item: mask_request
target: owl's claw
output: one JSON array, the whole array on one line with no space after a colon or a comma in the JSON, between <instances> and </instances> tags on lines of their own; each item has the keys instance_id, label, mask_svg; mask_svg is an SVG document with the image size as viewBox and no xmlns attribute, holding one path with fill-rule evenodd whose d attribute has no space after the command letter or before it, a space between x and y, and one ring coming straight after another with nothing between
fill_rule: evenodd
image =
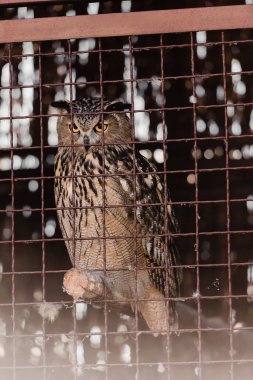
<instances>
[{"instance_id":1,"label":"owl's claw","mask_svg":"<svg viewBox=\"0 0 253 380\"><path fill-rule=\"evenodd\" d=\"M103 284L100 283L93 278L88 273L83 270L82 271L75 268L72 268L65 273L63 281L63 290L66 292L76 300L81 298L82 299L89 299L98 297L103 294Z\"/></svg>"}]
</instances>

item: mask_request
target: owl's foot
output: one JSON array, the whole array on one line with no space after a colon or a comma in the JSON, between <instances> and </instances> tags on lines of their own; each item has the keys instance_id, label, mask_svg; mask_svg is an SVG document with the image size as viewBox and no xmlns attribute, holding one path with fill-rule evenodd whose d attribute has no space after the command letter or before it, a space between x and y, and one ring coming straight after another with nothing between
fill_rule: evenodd
<instances>
[{"instance_id":1,"label":"owl's foot","mask_svg":"<svg viewBox=\"0 0 253 380\"><path fill-rule=\"evenodd\" d=\"M88 273L83 270L82 271L75 268L72 268L65 273L63 281L63 290L66 292L76 300L81 298L82 299L89 299L98 297L102 295L104 290L103 284L98 282L92 275Z\"/></svg>"}]
</instances>

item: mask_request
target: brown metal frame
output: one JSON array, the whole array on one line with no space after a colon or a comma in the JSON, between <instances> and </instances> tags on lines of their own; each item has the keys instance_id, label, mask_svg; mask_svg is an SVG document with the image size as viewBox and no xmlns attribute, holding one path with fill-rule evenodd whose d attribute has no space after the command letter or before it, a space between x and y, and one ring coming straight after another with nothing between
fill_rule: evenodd
<instances>
[{"instance_id":1,"label":"brown metal frame","mask_svg":"<svg viewBox=\"0 0 253 380\"><path fill-rule=\"evenodd\" d=\"M0 43L7 43L27 41L41 41L55 39L87 38L92 37L103 37L168 33L186 32L204 30L221 30L247 28L253 28L253 6L247 5L241 5L237 6L227 6L200 8L168 10L136 12L130 13L121 13L68 17L57 17L21 20L5 20L0 22Z\"/></svg>"},{"instance_id":2,"label":"brown metal frame","mask_svg":"<svg viewBox=\"0 0 253 380\"><path fill-rule=\"evenodd\" d=\"M31 6L36 5L43 5L46 3L49 5L63 4L74 3L78 3L78 2L83 4L84 2L89 3L89 2L93 3L94 2L98 2L95 0L25 0L21 2L16 0L0 0L0 7L22 7L25 5ZM101 2L107 1L109 0L99 0L101 4Z\"/></svg>"}]
</instances>

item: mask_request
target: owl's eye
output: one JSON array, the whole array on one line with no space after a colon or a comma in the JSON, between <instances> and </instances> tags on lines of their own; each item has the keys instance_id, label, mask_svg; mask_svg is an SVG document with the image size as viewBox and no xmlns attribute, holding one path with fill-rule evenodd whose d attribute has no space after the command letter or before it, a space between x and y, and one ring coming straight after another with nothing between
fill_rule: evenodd
<instances>
[{"instance_id":1,"label":"owl's eye","mask_svg":"<svg viewBox=\"0 0 253 380\"><path fill-rule=\"evenodd\" d=\"M102 122L100 122L94 127L94 131L97 133L102 133L102 131L106 131L108 127L108 123L106 122L105 121L102 125Z\"/></svg>"},{"instance_id":2,"label":"owl's eye","mask_svg":"<svg viewBox=\"0 0 253 380\"><path fill-rule=\"evenodd\" d=\"M73 124L72 126L70 122L69 125L69 130L73 132L74 133L80 132L79 131L79 127L73 123Z\"/></svg>"}]
</instances>

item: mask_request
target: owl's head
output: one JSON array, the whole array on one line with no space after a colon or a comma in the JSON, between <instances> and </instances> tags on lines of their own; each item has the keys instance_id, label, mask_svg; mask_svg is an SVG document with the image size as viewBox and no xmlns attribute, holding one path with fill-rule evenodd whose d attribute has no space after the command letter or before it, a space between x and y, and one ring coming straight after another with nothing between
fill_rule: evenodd
<instances>
[{"instance_id":1,"label":"owl's head","mask_svg":"<svg viewBox=\"0 0 253 380\"><path fill-rule=\"evenodd\" d=\"M67 101L57 101L52 103L52 106L60 110L60 115L58 119L57 126L59 145L67 145L76 144L85 146L95 144L102 144L102 140L106 143L127 143L131 141L131 127L129 119L123 111L129 110L132 106L119 101L111 101L104 100L102 105L100 98L94 98L88 97L86 98L79 99L72 101L72 105Z\"/></svg>"}]
</instances>

